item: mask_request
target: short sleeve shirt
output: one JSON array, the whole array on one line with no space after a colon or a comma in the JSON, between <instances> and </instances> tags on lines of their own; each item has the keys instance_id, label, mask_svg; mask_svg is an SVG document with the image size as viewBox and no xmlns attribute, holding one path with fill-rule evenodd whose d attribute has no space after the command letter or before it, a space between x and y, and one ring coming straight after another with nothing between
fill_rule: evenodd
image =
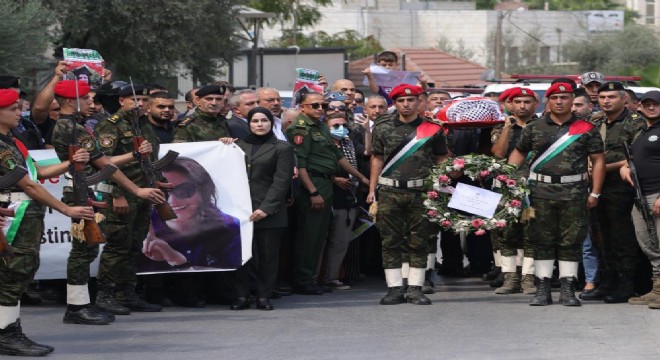
<instances>
[{"instance_id":1,"label":"short sleeve shirt","mask_svg":"<svg viewBox=\"0 0 660 360\"><path fill-rule=\"evenodd\" d=\"M27 167L26 159L16 145L14 137L10 134L0 134L0 176L4 176L8 174L17 166ZM45 216L46 207L35 200L31 200L30 203L26 209L25 216ZM24 192L17 184L4 189L0 189L0 192L4 193L15 192Z\"/></svg>"}]
</instances>

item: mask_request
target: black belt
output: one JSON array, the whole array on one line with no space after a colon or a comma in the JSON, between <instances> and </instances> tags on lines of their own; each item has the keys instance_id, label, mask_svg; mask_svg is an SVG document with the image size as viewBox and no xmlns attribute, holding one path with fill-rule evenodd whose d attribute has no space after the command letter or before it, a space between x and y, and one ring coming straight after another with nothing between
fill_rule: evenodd
<instances>
[{"instance_id":1,"label":"black belt","mask_svg":"<svg viewBox=\"0 0 660 360\"><path fill-rule=\"evenodd\" d=\"M310 177L314 177L328 179L332 179L333 174L325 174L318 171L308 169L307 172Z\"/></svg>"}]
</instances>

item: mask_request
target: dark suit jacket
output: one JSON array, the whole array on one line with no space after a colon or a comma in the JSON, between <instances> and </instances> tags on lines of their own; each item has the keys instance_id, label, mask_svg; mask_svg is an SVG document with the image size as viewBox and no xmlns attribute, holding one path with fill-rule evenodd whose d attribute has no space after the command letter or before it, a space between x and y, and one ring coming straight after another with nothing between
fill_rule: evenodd
<instances>
[{"instance_id":1,"label":"dark suit jacket","mask_svg":"<svg viewBox=\"0 0 660 360\"><path fill-rule=\"evenodd\" d=\"M250 134L250 130L247 121L240 118L232 114L232 117L226 121L230 132L230 134L233 138L237 138L243 140Z\"/></svg>"},{"instance_id":2,"label":"dark suit jacket","mask_svg":"<svg viewBox=\"0 0 660 360\"><path fill-rule=\"evenodd\" d=\"M253 156L252 151L253 145L240 140L236 143L245 153L248 176L253 210L260 209L270 215L254 224L255 228L272 228L287 227L286 197L290 186L293 174L294 160L294 151L293 146L286 142L278 140L274 137L262 145Z\"/></svg>"}]
</instances>

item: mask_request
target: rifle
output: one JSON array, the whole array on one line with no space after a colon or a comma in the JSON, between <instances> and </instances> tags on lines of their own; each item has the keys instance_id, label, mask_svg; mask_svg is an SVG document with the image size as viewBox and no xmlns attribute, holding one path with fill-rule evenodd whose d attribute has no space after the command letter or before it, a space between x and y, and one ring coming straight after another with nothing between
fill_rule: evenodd
<instances>
[{"instance_id":1,"label":"rifle","mask_svg":"<svg viewBox=\"0 0 660 360\"><path fill-rule=\"evenodd\" d=\"M0 176L0 189L5 189L10 187L15 184L24 177L28 174L27 169L20 166L16 166L11 172L4 176ZM6 237L4 231L0 230L0 256L5 257L9 257L13 256L13 250ZM0 215L7 217L14 217L15 214L13 209L0 208Z\"/></svg>"},{"instance_id":2,"label":"rifle","mask_svg":"<svg viewBox=\"0 0 660 360\"><path fill-rule=\"evenodd\" d=\"M89 187L109 178L119 169L115 165L109 164L93 175L87 176L85 171L86 165L83 163L73 161L73 156L80 148L78 141L78 131L77 126L81 119L80 112L80 104L78 92L78 85L76 81L75 87L76 93L77 111L75 115L68 151L69 161L69 172L73 180L73 204L76 206L92 206L98 209L102 209L107 207L106 203L90 198ZM105 238L98 224L94 221L84 221L84 225L83 232L86 242L91 245L105 243Z\"/></svg>"},{"instance_id":3,"label":"rifle","mask_svg":"<svg viewBox=\"0 0 660 360\"><path fill-rule=\"evenodd\" d=\"M135 105L133 110L134 112L134 118L132 122L133 134L133 152L134 156L139 162L148 187L154 188L156 187L162 190L167 196L167 190L174 189L172 184L162 182L157 180L156 172L168 165L178 157L179 153L171 150L161 159L153 163L149 156L142 156L139 151L139 147L143 143L145 139L142 133L139 122L139 117L138 102L133 82L131 77L129 77L130 84L132 91ZM154 205L155 210L162 221L172 220L178 218L174 212L169 203L166 201L162 203Z\"/></svg>"},{"instance_id":4,"label":"rifle","mask_svg":"<svg viewBox=\"0 0 660 360\"><path fill-rule=\"evenodd\" d=\"M634 184L635 194L635 205L642 215L643 219L646 224L647 231L649 236L652 241L656 241L658 240L654 217L649 208L643 193L634 162L634 157L630 148L630 144L628 142L624 142L624 154L631 172L631 176Z\"/></svg>"}]
</instances>

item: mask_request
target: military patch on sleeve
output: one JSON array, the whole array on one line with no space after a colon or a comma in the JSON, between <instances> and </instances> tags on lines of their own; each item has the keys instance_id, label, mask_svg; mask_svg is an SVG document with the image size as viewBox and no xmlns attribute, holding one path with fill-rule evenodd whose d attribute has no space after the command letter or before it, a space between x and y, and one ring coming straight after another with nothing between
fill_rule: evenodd
<instances>
[{"instance_id":1,"label":"military patch on sleeve","mask_svg":"<svg viewBox=\"0 0 660 360\"><path fill-rule=\"evenodd\" d=\"M85 134L78 137L78 145L82 148L89 152L95 149L95 142L92 136L87 134Z\"/></svg>"},{"instance_id":2,"label":"military patch on sleeve","mask_svg":"<svg viewBox=\"0 0 660 360\"><path fill-rule=\"evenodd\" d=\"M106 148L110 148L114 146L117 137L115 135L109 134L101 134L99 137L99 143L101 147Z\"/></svg>"},{"instance_id":3,"label":"military patch on sleeve","mask_svg":"<svg viewBox=\"0 0 660 360\"><path fill-rule=\"evenodd\" d=\"M300 145L302 144L304 140L304 136L300 135L296 135L293 137L293 141L295 145Z\"/></svg>"},{"instance_id":4,"label":"military patch on sleeve","mask_svg":"<svg viewBox=\"0 0 660 360\"><path fill-rule=\"evenodd\" d=\"M179 122L178 126L181 127L187 127L194 119L194 117L190 116L183 119L183 120Z\"/></svg>"},{"instance_id":5,"label":"military patch on sleeve","mask_svg":"<svg viewBox=\"0 0 660 360\"><path fill-rule=\"evenodd\" d=\"M17 162L12 151L11 150L7 150L0 153L0 164L6 168L10 170L12 170L16 167L17 163Z\"/></svg>"}]
</instances>

